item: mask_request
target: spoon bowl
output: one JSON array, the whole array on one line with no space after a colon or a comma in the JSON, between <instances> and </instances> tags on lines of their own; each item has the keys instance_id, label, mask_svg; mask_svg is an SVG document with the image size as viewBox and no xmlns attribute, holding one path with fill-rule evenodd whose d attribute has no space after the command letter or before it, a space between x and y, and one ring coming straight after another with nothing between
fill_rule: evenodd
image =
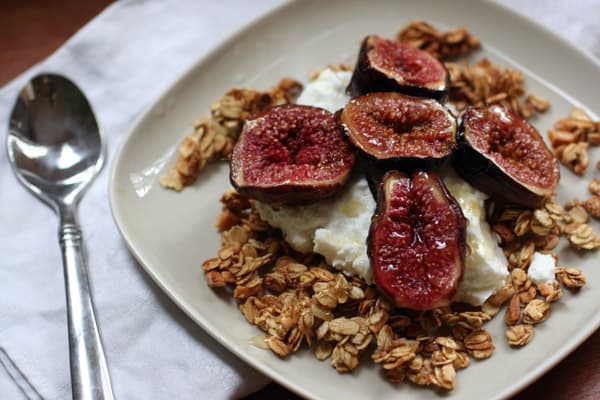
<instances>
[{"instance_id":1,"label":"spoon bowl","mask_svg":"<svg viewBox=\"0 0 600 400\"><path fill-rule=\"evenodd\" d=\"M10 118L8 138L8 148L9 158L20 181L36 195L55 209L63 204L75 204L79 199L86 188L103 166L104 150L96 119L89 103L77 86L69 80L58 75L44 74L36 77L28 83L20 93Z\"/></svg>"},{"instance_id":2,"label":"spoon bowl","mask_svg":"<svg viewBox=\"0 0 600 400\"><path fill-rule=\"evenodd\" d=\"M7 139L8 158L19 181L36 196L53 208L58 215L60 222L58 237L62 253L66 292L72 392L74 400L111 400L113 397L108 369L95 316L88 277L81 232L77 216L77 204L85 190L100 171L104 160L104 149L99 128L92 109L85 96L75 84L66 78L56 74L43 74L35 77L22 89L11 114Z\"/></svg>"}]
</instances>

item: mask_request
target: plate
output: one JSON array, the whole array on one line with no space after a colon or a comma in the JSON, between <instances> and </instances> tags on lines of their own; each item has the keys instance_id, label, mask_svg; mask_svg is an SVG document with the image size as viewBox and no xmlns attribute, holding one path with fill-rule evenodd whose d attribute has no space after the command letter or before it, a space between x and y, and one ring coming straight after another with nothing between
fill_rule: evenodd
<instances>
[{"instance_id":1,"label":"plate","mask_svg":"<svg viewBox=\"0 0 600 400\"><path fill-rule=\"evenodd\" d=\"M172 162L177 144L190 131L192 122L216 99L233 86L272 87L280 77L289 76L305 80L311 68L332 63L353 63L362 37L371 32L392 38L399 28L414 19L424 19L443 29L463 25L483 41L484 49L474 57L488 57L494 62L518 68L525 74L528 90L551 101L552 109L532 122L544 133L556 119L567 115L574 104L599 112L600 66L597 61L533 22L492 3L465 0L449 2L415 0L366 2L361 1L325 2L316 0L289 3L241 31L197 63L183 76L138 120L121 145L113 164L110 179L110 200L114 218L130 250L152 278L191 318L232 352L270 377L305 397L324 399L363 399L430 398L433 391L406 384L395 386L384 382L377 366L366 363L351 374L340 375L325 362L318 362L310 351L302 351L283 361L269 352L252 345L252 338L261 332L246 322L233 300L219 296L206 286L200 266L204 260L215 256L220 241L213 225L220 209L219 198L228 185L228 165L222 164L209 167L194 185L179 193L160 189L157 175ZM503 398L515 393L557 363L593 332L600 325L600 271L593 261L594 255L561 249L561 264L582 268L589 279L587 286L577 295L565 294L565 300L553 305L550 319L537 327L534 340L523 349L510 349L504 338L502 317L496 318L487 325L497 346L495 355L458 373L456 389L443 397L466 399ZM559 190L561 202L586 195L586 186L593 174L593 165L584 180L563 169Z\"/></svg>"}]
</instances>

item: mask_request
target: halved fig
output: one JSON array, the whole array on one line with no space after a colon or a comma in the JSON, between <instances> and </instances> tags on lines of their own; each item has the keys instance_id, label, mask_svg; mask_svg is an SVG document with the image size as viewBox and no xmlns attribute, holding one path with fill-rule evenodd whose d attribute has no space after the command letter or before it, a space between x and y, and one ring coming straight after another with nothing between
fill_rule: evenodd
<instances>
[{"instance_id":1,"label":"halved fig","mask_svg":"<svg viewBox=\"0 0 600 400\"><path fill-rule=\"evenodd\" d=\"M370 35L363 40L359 53L357 62L348 89L352 97L372 92L392 91L417 96L434 98L439 100L445 98L449 80L449 75L444 64L425 51L391 40L385 39L375 35Z\"/></svg>"},{"instance_id":2,"label":"halved fig","mask_svg":"<svg viewBox=\"0 0 600 400\"><path fill-rule=\"evenodd\" d=\"M396 307L423 310L449 305L462 279L466 252L466 221L457 202L449 193L438 176L431 172L420 171L409 177L397 171L390 171L384 176L379 188L376 212L372 220L367 243L369 257L374 270L374 278L379 289L394 301Z\"/></svg>"},{"instance_id":3,"label":"halved fig","mask_svg":"<svg viewBox=\"0 0 600 400\"><path fill-rule=\"evenodd\" d=\"M272 204L303 204L318 200L332 195L341 188L349 176L355 160L354 150L333 114L326 110L315 107L289 104L276 107L252 120L247 121L233 150L230 166L230 179L234 187L241 193L248 197Z\"/></svg>"},{"instance_id":4,"label":"halved fig","mask_svg":"<svg viewBox=\"0 0 600 400\"><path fill-rule=\"evenodd\" d=\"M458 135L459 148L454 157L455 168L464 179L483 192L504 201L528 207L537 207L555 192L560 176L558 161L551 152L536 129L515 113L498 105L489 105L477 108L470 108L464 113Z\"/></svg>"},{"instance_id":5,"label":"halved fig","mask_svg":"<svg viewBox=\"0 0 600 400\"><path fill-rule=\"evenodd\" d=\"M350 140L356 147L377 161L402 161L406 163L410 161L420 164L443 159L450 155L456 146L456 134L457 126L455 118L446 108L434 100L418 98L390 92L384 93L372 93L354 98L350 101L339 115L340 121L343 125Z\"/></svg>"}]
</instances>

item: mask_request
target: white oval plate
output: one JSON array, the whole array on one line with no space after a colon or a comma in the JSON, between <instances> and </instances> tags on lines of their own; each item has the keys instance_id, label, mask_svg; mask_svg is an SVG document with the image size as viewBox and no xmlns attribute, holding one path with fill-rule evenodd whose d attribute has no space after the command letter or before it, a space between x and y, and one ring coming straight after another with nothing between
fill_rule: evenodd
<instances>
[{"instance_id":1,"label":"white oval plate","mask_svg":"<svg viewBox=\"0 0 600 400\"><path fill-rule=\"evenodd\" d=\"M367 2L357 0L343 2L305 1L288 4L246 28L201 60L166 92L137 122L122 144L114 161L110 179L110 201L115 220L129 248L150 276L184 311L217 340L248 363L303 396L324 399L362 399L431 398L433 391L406 384L395 386L384 382L377 367L367 362L352 374L340 375L325 362L316 361L311 351L301 351L283 362L268 351L253 347L251 340L260 331L246 322L233 300L218 295L206 286L200 266L203 260L215 256L220 241L213 225L220 210L219 198L229 184L227 164L210 167L193 186L180 193L160 189L156 172L172 162L174 149L201 112L208 111L210 103L234 86L269 88L285 75L305 80L310 69L330 63L353 63L361 39L370 32L393 38L399 28L413 19L424 19L442 28L464 25L480 38L485 47L475 58L486 56L498 63L519 68L525 73L528 90L552 101L552 110L532 122L544 133L556 119L567 115L573 105L583 105L595 112L599 111L600 69L598 62L538 25L494 4L466 0L449 2L415 0ZM497 347L494 357L458 373L456 389L444 397L466 399L503 398L515 393L562 359L599 326L600 270L593 261L594 254L579 254L565 249L560 251L561 265L582 267L588 278L588 285L577 295L566 294L563 300L552 306L551 319L536 327L535 339L523 349L511 349L504 338L502 317L497 318L487 325ZM564 169L559 189L561 202L586 195L586 185L593 173L581 180Z\"/></svg>"}]
</instances>

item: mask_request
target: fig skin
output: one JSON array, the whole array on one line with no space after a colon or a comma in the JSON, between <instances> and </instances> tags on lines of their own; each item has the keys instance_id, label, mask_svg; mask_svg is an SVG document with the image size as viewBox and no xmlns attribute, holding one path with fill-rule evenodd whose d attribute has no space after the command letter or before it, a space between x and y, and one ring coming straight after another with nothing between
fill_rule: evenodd
<instances>
[{"instance_id":1,"label":"fig skin","mask_svg":"<svg viewBox=\"0 0 600 400\"><path fill-rule=\"evenodd\" d=\"M345 183L349 177L355 161L355 152L333 114L321 108L291 104L278 106L247 121L234 147L230 164L230 181L237 191L247 197L274 205L288 205L307 204L334 195Z\"/></svg>"},{"instance_id":2,"label":"fig skin","mask_svg":"<svg viewBox=\"0 0 600 400\"><path fill-rule=\"evenodd\" d=\"M457 136L458 148L453 157L454 167L463 178L476 188L501 201L531 208L539 207L554 194L560 179L559 162L549 149L538 131L515 113L498 105L489 105L475 108L471 107L465 111Z\"/></svg>"},{"instance_id":3,"label":"fig skin","mask_svg":"<svg viewBox=\"0 0 600 400\"><path fill-rule=\"evenodd\" d=\"M449 74L444 64L425 51L395 41L382 38L376 35L370 35L365 37L361 45L356 65L350 82L347 89L352 97L372 92L381 92L392 91L414 96L432 98L442 102L447 96L447 90L449 83Z\"/></svg>"},{"instance_id":4,"label":"fig skin","mask_svg":"<svg viewBox=\"0 0 600 400\"><path fill-rule=\"evenodd\" d=\"M377 200L379 190L379 186L382 180L384 175L390 170L380 163L375 162L373 159L367 158L359 153L360 165L362 171L363 171L373 198Z\"/></svg>"},{"instance_id":5,"label":"fig skin","mask_svg":"<svg viewBox=\"0 0 600 400\"><path fill-rule=\"evenodd\" d=\"M405 169L436 166L449 157L457 146L456 139L457 125L456 120L450 111L434 100L414 97L392 92L372 93L353 98L337 116L352 144L368 157L389 168L400 165Z\"/></svg>"},{"instance_id":6,"label":"fig skin","mask_svg":"<svg viewBox=\"0 0 600 400\"><path fill-rule=\"evenodd\" d=\"M425 310L446 306L450 304L462 280L466 254L466 220L459 205L449 193L440 178L432 172L418 171L410 177L398 171L388 171L380 184L376 211L373 217L367 241L367 252L373 266L376 285L397 307L418 310Z\"/></svg>"}]
</instances>

